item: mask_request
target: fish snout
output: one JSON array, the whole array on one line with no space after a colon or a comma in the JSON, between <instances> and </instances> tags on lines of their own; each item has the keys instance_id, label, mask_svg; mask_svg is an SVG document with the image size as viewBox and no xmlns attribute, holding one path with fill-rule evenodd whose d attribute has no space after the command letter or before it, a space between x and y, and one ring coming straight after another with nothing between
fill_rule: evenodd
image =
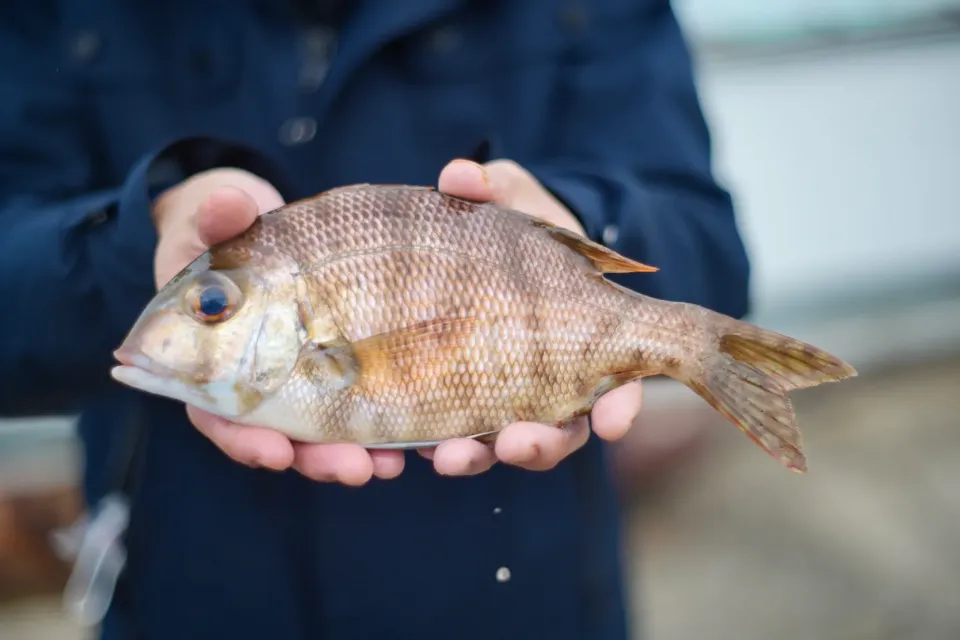
<instances>
[{"instance_id":1,"label":"fish snout","mask_svg":"<svg viewBox=\"0 0 960 640\"><path fill-rule=\"evenodd\" d=\"M136 325L119 347L114 350L113 355L115 359L120 365L137 368L161 376L173 376L175 367L170 367L177 361L176 357L177 346L170 331L158 332L158 329L170 329L174 327L164 327L162 322L145 323L141 322Z\"/></svg>"},{"instance_id":2,"label":"fish snout","mask_svg":"<svg viewBox=\"0 0 960 640\"><path fill-rule=\"evenodd\" d=\"M127 367L131 367L159 375L168 375L171 373L167 368L160 365L144 353L137 341L128 339L124 343L113 352L113 356L120 365Z\"/></svg>"},{"instance_id":3,"label":"fish snout","mask_svg":"<svg viewBox=\"0 0 960 640\"><path fill-rule=\"evenodd\" d=\"M126 342L124 342L121 346L114 351L113 355L116 361L123 365L130 366L138 366L136 361L142 357L142 353L135 347Z\"/></svg>"}]
</instances>

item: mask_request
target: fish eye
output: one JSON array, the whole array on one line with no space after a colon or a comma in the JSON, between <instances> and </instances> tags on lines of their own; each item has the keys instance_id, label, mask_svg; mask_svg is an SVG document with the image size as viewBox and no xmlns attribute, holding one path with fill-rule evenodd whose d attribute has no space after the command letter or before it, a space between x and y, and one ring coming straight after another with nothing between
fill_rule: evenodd
<instances>
[{"instance_id":1,"label":"fish eye","mask_svg":"<svg viewBox=\"0 0 960 640\"><path fill-rule=\"evenodd\" d=\"M219 316L226 310L229 305L226 292L218 285L210 285L201 292L199 298L199 308L201 313L206 316Z\"/></svg>"},{"instance_id":2,"label":"fish eye","mask_svg":"<svg viewBox=\"0 0 960 640\"><path fill-rule=\"evenodd\" d=\"M188 310L198 321L208 324L223 322L234 315L241 302L241 295L239 289L230 279L223 275L210 272L199 279L190 289L186 298Z\"/></svg>"}]
</instances>

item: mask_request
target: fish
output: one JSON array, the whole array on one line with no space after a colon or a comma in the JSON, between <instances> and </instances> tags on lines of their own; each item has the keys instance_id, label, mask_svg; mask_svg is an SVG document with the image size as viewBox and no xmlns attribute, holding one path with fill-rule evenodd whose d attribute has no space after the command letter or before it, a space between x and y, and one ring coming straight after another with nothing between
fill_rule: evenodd
<instances>
[{"instance_id":1,"label":"fish","mask_svg":"<svg viewBox=\"0 0 960 640\"><path fill-rule=\"evenodd\" d=\"M356 443L367 448L426 448L452 438L474 438L490 444L509 423L529 421L562 427L578 417L590 414L599 397L623 385L659 374L684 384L786 468L806 473L807 461L790 392L856 376L853 366L813 345L691 303L656 299L614 282L606 274L651 273L658 271L570 230L508 207L458 198L429 186L355 184L333 188L262 214L247 231L204 252L169 281L149 301L114 355L119 363L110 370L115 381L143 392L190 404L234 422L272 429L302 443Z\"/></svg>"}]
</instances>

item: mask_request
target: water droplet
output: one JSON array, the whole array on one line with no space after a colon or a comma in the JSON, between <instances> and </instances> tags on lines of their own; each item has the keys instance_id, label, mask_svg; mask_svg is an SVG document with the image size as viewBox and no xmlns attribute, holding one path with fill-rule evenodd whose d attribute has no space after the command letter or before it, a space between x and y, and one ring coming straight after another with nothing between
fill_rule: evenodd
<instances>
[{"instance_id":1,"label":"water droplet","mask_svg":"<svg viewBox=\"0 0 960 640\"><path fill-rule=\"evenodd\" d=\"M511 576L511 572L509 568L504 566L499 568L496 573L496 578L499 583L504 583L510 580Z\"/></svg>"}]
</instances>

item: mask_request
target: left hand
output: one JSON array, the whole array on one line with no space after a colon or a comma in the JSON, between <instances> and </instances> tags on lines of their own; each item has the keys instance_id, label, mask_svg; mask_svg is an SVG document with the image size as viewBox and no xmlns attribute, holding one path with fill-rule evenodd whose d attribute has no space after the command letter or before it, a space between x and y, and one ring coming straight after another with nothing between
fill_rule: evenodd
<instances>
[{"instance_id":1,"label":"left hand","mask_svg":"<svg viewBox=\"0 0 960 640\"><path fill-rule=\"evenodd\" d=\"M420 454L432 460L438 473L446 475L473 475L486 471L498 461L532 470L548 470L584 445L589 438L590 430L586 417L581 417L562 428L551 425L523 422L508 425L498 436L493 448L471 439L457 439L446 441L434 448L421 450ZM455 160L444 168L439 179L438 190L451 195L477 201L488 201L535 216L583 235L585 231L573 214L551 194L527 171L512 161L498 160L482 165L464 160ZM609 392L596 403L592 412L593 429L599 437L609 441L617 440L626 434L640 410L642 402L641 382L633 382Z\"/></svg>"}]
</instances>

